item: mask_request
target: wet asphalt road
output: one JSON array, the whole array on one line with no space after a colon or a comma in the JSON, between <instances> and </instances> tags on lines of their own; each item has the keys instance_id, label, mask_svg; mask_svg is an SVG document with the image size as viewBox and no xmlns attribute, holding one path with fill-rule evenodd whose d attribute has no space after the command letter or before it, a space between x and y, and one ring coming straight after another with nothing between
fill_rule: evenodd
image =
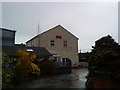
<instances>
[{"instance_id":1,"label":"wet asphalt road","mask_svg":"<svg viewBox=\"0 0 120 90\"><path fill-rule=\"evenodd\" d=\"M27 82L18 87L19 88L85 88L85 84L86 80L85 76L87 75L88 71L88 69L86 68L81 68L79 69L73 69L71 74L66 74L53 76L45 78L40 78L36 80L30 81L32 82Z\"/></svg>"}]
</instances>

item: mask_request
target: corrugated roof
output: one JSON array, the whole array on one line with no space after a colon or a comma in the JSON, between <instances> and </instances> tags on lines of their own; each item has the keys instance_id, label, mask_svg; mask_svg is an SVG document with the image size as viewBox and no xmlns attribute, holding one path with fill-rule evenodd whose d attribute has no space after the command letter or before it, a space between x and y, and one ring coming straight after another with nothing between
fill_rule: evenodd
<instances>
[{"instance_id":1,"label":"corrugated roof","mask_svg":"<svg viewBox=\"0 0 120 90\"><path fill-rule=\"evenodd\" d=\"M28 48L29 50L31 49L34 51L30 52L32 51L29 52L32 53L36 55L38 56L36 57L48 57L53 55L49 52L43 47L34 47L20 46L3 46L2 48L2 52L6 53L8 56L16 56L17 51L20 50L26 50L26 52Z\"/></svg>"}]
</instances>

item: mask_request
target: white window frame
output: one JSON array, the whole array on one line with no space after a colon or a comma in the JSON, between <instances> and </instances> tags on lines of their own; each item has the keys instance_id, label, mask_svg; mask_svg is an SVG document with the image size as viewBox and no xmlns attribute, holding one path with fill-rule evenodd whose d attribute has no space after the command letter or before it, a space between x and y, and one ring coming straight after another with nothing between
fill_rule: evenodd
<instances>
[{"instance_id":1,"label":"white window frame","mask_svg":"<svg viewBox=\"0 0 120 90\"><path fill-rule=\"evenodd\" d=\"M55 40L50 40L50 46L55 46Z\"/></svg>"}]
</instances>

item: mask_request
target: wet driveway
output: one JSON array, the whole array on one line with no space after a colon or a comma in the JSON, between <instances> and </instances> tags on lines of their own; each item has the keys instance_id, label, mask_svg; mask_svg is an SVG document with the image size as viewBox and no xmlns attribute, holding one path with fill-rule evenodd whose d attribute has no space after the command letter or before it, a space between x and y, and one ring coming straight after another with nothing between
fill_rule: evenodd
<instances>
[{"instance_id":1,"label":"wet driveway","mask_svg":"<svg viewBox=\"0 0 120 90\"><path fill-rule=\"evenodd\" d=\"M18 87L20 88L85 88L85 84L86 80L85 76L87 75L88 71L88 69L86 68L83 68L79 69L73 69L71 74L66 74L54 76L45 78L40 78L36 80L34 80L30 82L25 83L22 85Z\"/></svg>"}]
</instances>

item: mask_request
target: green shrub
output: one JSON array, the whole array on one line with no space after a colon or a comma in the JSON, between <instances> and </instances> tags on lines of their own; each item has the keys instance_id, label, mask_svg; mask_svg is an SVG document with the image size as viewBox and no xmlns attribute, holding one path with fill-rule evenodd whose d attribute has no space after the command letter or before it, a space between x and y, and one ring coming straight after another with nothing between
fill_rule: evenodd
<instances>
[{"instance_id":1,"label":"green shrub","mask_svg":"<svg viewBox=\"0 0 120 90\"><path fill-rule=\"evenodd\" d=\"M94 85L88 82L93 81L93 79L97 78L101 79L102 78L120 79L120 45L117 45L119 44L115 42L109 34L108 36L104 37L103 37L95 42L95 46L93 48L92 52L90 53L89 60L89 68L88 66L89 73L87 77L87 81L86 85L87 87L91 87L91 85Z\"/></svg>"},{"instance_id":2,"label":"green shrub","mask_svg":"<svg viewBox=\"0 0 120 90\"><path fill-rule=\"evenodd\" d=\"M0 89L3 89L1 88L2 84L2 53L0 51Z\"/></svg>"},{"instance_id":3,"label":"green shrub","mask_svg":"<svg viewBox=\"0 0 120 90\"><path fill-rule=\"evenodd\" d=\"M32 75L29 76L34 77L39 77L40 75L40 68L38 67L39 66L33 63L31 63L31 70L30 74Z\"/></svg>"},{"instance_id":4,"label":"green shrub","mask_svg":"<svg viewBox=\"0 0 120 90\"><path fill-rule=\"evenodd\" d=\"M11 65L13 63L14 59L10 59L7 55L3 53L2 56L2 87L4 88L8 88L12 87L13 83L14 71L14 67L8 66Z\"/></svg>"},{"instance_id":5,"label":"green shrub","mask_svg":"<svg viewBox=\"0 0 120 90\"><path fill-rule=\"evenodd\" d=\"M23 68L20 64L19 66L16 66L14 72L14 81L13 82L15 86L18 85L23 84L21 83L25 82L26 78L25 80L25 73L24 66Z\"/></svg>"}]
</instances>

